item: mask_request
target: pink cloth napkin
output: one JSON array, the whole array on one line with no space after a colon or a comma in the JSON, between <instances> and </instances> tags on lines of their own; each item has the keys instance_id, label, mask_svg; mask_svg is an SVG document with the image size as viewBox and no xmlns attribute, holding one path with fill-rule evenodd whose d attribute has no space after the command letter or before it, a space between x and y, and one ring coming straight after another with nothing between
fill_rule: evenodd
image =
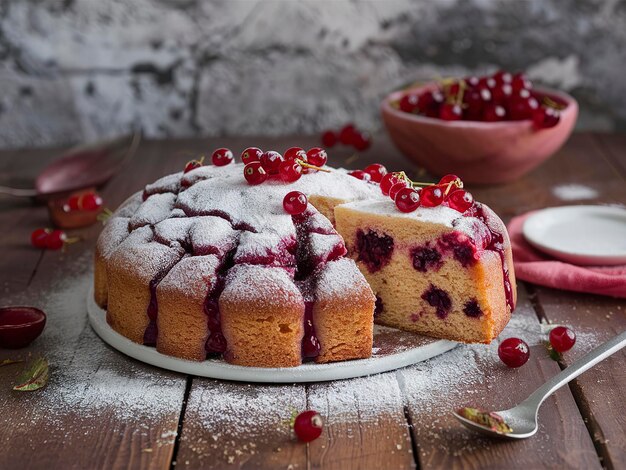
<instances>
[{"instance_id":1,"label":"pink cloth napkin","mask_svg":"<svg viewBox=\"0 0 626 470\"><path fill-rule=\"evenodd\" d=\"M508 225L508 229L512 246L516 278L529 282L558 289L597 294L623 298L626 298L626 265L606 267L596 267L578 266L557 260L536 250L527 243L522 233L523 222L532 214L532 212L513 218Z\"/></svg>"}]
</instances>

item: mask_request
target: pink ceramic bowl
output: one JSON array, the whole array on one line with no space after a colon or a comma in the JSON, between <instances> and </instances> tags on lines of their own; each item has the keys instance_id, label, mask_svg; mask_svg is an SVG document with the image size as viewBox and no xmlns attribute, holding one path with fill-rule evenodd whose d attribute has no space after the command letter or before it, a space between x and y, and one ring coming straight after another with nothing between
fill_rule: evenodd
<instances>
[{"instance_id":1,"label":"pink ceramic bowl","mask_svg":"<svg viewBox=\"0 0 626 470\"><path fill-rule=\"evenodd\" d=\"M390 105L409 92L421 92L434 89L437 85L432 83L419 87L395 92L386 97L381 106L384 123L393 142L403 154L436 176L452 173L471 183L503 183L517 179L537 166L557 151L568 138L575 124L578 113L578 105L574 98L562 92L543 88L534 88L539 94L546 95L566 104L566 108L561 111L561 118L556 127L535 131L530 120L488 123L475 121L447 121L403 112Z\"/></svg>"}]
</instances>

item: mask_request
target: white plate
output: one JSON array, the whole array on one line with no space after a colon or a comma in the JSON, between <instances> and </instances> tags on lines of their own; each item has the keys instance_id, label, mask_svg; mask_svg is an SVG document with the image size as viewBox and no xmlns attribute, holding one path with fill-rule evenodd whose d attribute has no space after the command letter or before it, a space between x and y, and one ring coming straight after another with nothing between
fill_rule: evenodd
<instances>
[{"instance_id":1,"label":"white plate","mask_svg":"<svg viewBox=\"0 0 626 470\"><path fill-rule=\"evenodd\" d=\"M527 241L537 249L562 260L581 265L615 265L626 264L626 209L620 207L604 206L591 206L580 205L551 208L542 210L529 217L525 222L523 228L523 234Z\"/></svg>"},{"instance_id":2,"label":"white plate","mask_svg":"<svg viewBox=\"0 0 626 470\"><path fill-rule=\"evenodd\" d=\"M140 361L156 366L183 373L212 378L250 382L281 383L313 382L344 379L369 375L397 369L432 358L456 347L459 343L443 340L439 340L384 327L375 326L373 355L370 359L365 359L324 364L307 363L294 368L262 368L231 365L220 359L210 359L199 363L161 354L154 348L135 343L113 330L106 321L106 312L94 302L92 287L87 298L87 309L91 326L104 341L117 350Z\"/></svg>"}]
</instances>

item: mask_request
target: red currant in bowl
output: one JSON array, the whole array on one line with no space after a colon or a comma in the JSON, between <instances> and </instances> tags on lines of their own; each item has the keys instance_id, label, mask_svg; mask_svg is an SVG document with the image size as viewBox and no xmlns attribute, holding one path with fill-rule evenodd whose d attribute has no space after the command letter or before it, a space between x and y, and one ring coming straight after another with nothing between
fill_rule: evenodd
<instances>
[{"instance_id":1,"label":"red currant in bowl","mask_svg":"<svg viewBox=\"0 0 626 470\"><path fill-rule=\"evenodd\" d=\"M507 338L501 342L498 348L498 356L504 364L511 368L517 368L522 366L528 361L530 354L530 350L526 342L518 338Z\"/></svg>"},{"instance_id":2,"label":"red currant in bowl","mask_svg":"<svg viewBox=\"0 0 626 470\"><path fill-rule=\"evenodd\" d=\"M571 329L564 326L558 326L550 331L549 336L550 344L554 350L560 353L565 352L571 349L574 345L576 341L576 335Z\"/></svg>"}]
</instances>

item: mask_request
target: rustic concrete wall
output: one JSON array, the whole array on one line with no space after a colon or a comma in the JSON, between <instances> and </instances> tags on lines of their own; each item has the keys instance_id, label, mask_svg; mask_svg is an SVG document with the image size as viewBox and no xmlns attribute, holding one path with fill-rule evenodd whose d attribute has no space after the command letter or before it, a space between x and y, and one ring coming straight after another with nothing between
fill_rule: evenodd
<instances>
[{"instance_id":1,"label":"rustic concrete wall","mask_svg":"<svg viewBox=\"0 0 626 470\"><path fill-rule=\"evenodd\" d=\"M389 90L415 79L489 71L497 67L527 70L533 79L570 91L580 100L583 109L579 127L597 129L625 128L626 119L626 0L381 0L377 1L315 0L293 1L191 0L0 0L0 147L58 144L112 135L138 125L153 137L231 134L271 134L314 132L355 119L363 128L379 128L378 102Z\"/></svg>"}]
</instances>

